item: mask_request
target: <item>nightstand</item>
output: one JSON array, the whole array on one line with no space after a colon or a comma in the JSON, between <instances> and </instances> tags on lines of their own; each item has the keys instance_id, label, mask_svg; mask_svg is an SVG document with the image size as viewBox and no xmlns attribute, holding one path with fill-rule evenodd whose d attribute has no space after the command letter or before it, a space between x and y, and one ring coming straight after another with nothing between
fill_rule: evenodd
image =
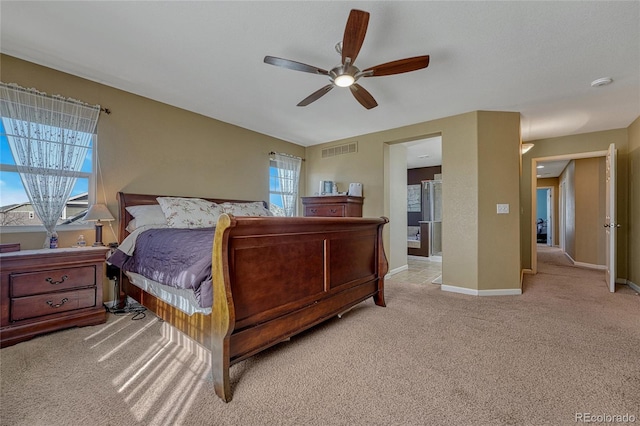
<instances>
[{"instance_id":1,"label":"nightstand","mask_svg":"<svg viewBox=\"0 0 640 426\"><path fill-rule=\"evenodd\" d=\"M0 254L0 347L6 347L30 339L40 334L71 327L100 324L106 322L106 313L103 303L102 289L105 272L105 259L108 247L88 247L86 248L70 248L26 250Z\"/></svg>"}]
</instances>

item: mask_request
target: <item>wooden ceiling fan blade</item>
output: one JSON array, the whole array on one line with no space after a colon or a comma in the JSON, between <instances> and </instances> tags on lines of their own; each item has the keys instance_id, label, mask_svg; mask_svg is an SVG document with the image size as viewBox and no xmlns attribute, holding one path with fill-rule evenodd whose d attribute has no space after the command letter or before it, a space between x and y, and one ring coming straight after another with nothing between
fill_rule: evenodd
<instances>
[{"instance_id":1,"label":"wooden ceiling fan blade","mask_svg":"<svg viewBox=\"0 0 640 426\"><path fill-rule=\"evenodd\" d=\"M332 84L328 84L310 95L297 104L297 106L306 106L322 97L332 89L333 89L334 85Z\"/></svg>"},{"instance_id":2,"label":"wooden ceiling fan blade","mask_svg":"<svg viewBox=\"0 0 640 426\"><path fill-rule=\"evenodd\" d=\"M425 68L429 65L429 55L423 55L425 56L420 56L393 61L368 68L362 71L362 73L372 72L373 73L363 75L366 77L383 76L404 73Z\"/></svg>"},{"instance_id":3,"label":"wooden ceiling fan blade","mask_svg":"<svg viewBox=\"0 0 640 426\"><path fill-rule=\"evenodd\" d=\"M374 108L378 105L372 95L361 86L357 83L350 86L350 89L353 95L359 103L365 107L366 109L370 109Z\"/></svg>"},{"instance_id":4,"label":"wooden ceiling fan blade","mask_svg":"<svg viewBox=\"0 0 640 426\"><path fill-rule=\"evenodd\" d=\"M342 50L342 62L344 66L347 57L350 58L350 62L354 63L364 41L367 29L370 14L364 11L353 9L350 13L345 29L343 37Z\"/></svg>"},{"instance_id":5,"label":"wooden ceiling fan blade","mask_svg":"<svg viewBox=\"0 0 640 426\"><path fill-rule=\"evenodd\" d=\"M328 71L317 67L294 61L286 59L270 56L265 56L264 61L265 63L289 69L299 71L315 74L325 75L329 75Z\"/></svg>"}]
</instances>

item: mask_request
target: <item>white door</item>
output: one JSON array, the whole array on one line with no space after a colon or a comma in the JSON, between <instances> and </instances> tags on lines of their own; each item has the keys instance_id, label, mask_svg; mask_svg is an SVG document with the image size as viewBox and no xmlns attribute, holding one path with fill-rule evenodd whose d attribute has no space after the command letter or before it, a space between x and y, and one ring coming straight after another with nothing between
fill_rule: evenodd
<instances>
[{"instance_id":1,"label":"white door","mask_svg":"<svg viewBox=\"0 0 640 426\"><path fill-rule=\"evenodd\" d=\"M615 292L616 270L616 242L618 223L617 225L616 202L616 171L617 151L613 143L609 147L606 159L606 215L604 224L606 235L606 282L609 288L610 292Z\"/></svg>"}]
</instances>

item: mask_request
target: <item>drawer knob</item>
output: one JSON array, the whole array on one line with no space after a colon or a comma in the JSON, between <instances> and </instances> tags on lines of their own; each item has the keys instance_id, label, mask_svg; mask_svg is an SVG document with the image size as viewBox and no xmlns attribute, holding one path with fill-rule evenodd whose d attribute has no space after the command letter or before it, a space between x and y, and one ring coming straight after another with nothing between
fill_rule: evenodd
<instances>
[{"instance_id":1,"label":"drawer knob","mask_svg":"<svg viewBox=\"0 0 640 426\"><path fill-rule=\"evenodd\" d=\"M51 301L47 301L46 303L52 308L58 308L65 304L67 301L68 303L68 298L63 298L60 303L56 304L55 304Z\"/></svg>"},{"instance_id":2,"label":"drawer knob","mask_svg":"<svg viewBox=\"0 0 640 426\"><path fill-rule=\"evenodd\" d=\"M53 280L53 278L49 277L44 280L46 281L53 285L61 284L62 283L68 279L68 275L64 275L60 278L62 279L58 281Z\"/></svg>"},{"instance_id":3,"label":"drawer knob","mask_svg":"<svg viewBox=\"0 0 640 426\"><path fill-rule=\"evenodd\" d=\"M318 210L314 208L310 209L311 213L315 213L313 214L317 213Z\"/></svg>"},{"instance_id":4,"label":"drawer knob","mask_svg":"<svg viewBox=\"0 0 640 426\"><path fill-rule=\"evenodd\" d=\"M333 213L337 213L337 209L333 208L329 210L331 211L329 212Z\"/></svg>"}]
</instances>

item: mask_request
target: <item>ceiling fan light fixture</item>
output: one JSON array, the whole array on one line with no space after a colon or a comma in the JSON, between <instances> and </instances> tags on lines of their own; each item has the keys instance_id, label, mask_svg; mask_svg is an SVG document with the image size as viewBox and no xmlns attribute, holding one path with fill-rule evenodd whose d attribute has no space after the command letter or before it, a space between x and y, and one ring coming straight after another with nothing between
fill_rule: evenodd
<instances>
[{"instance_id":1,"label":"ceiling fan light fixture","mask_svg":"<svg viewBox=\"0 0 640 426\"><path fill-rule=\"evenodd\" d=\"M330 83L303 99L297 106L306 106L323 96L335 87L348 87L352 95L364 108L369 109L375 108L378 104L371 94L363 87L356 83L360 78L400 74L426 68L429 63L429 55L418 56L397 60L374 66L362 71L354 65L364 41L367 30L370 13L356 9L352 9L349 14L342 41L336 44L335 48L341 57L340 63L329 71L299 62L271 56L265 56L264 63L303 72L328 76Z\"/></svg>"},{"instance_id":2,"label":"ceiling fan light fixture","mask_svg":"<svg viewBox=\"0 0 640 426\"><path fill-rule=\"evenodd\" d=\"M334 82L337 86L342 87L348 87L352 85L355 81L354 77L348 74L344 74L337 76L334 80Z\"/></svg>"}]
</instances>

